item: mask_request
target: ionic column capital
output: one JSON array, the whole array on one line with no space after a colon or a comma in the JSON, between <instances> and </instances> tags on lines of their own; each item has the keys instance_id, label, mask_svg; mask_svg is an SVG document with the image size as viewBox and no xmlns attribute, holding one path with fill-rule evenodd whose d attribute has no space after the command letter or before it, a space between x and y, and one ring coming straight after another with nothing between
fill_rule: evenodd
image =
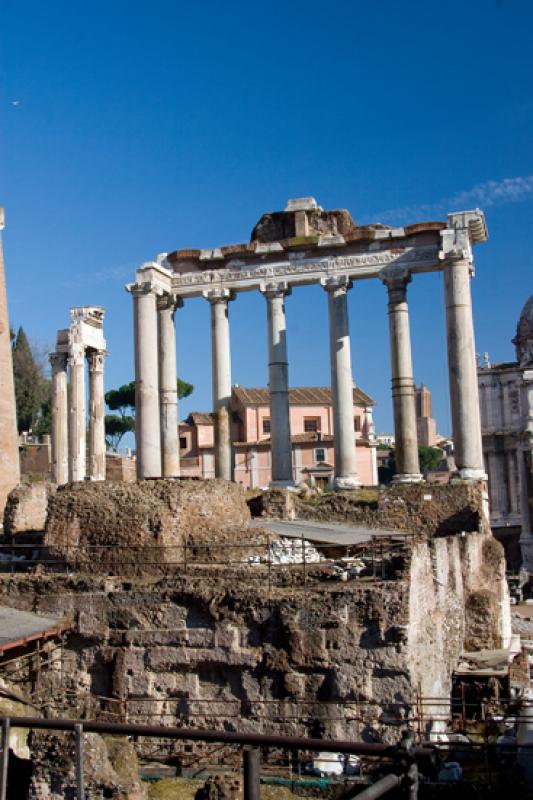
<instances>
[{"instance_id":1,"label":"ionic column capital","mask_svg":"<svg viewBox=\"0 0 533 800\"><path fill-rule=\"evenodd\" d=\"M471 278L475 276L475 267L472 259L466 258L462 255L455 257L449 255L444 259L442 261L443 270L448 270L452 271L457 269L466 268Z\"/></svg>"},{"instance_id":2,"label":"ionic column capital","mask_svg":"<svg viewBox=\"0 0 533 800\"><path fill-rule=\"evenodd\" d=\"M61 353L55 352L49 354L49 359L52 369L54 373L59 372L65 371L67 368L67 353Z\"/></svg>"},{"instance_id":3,"label":"ionic column capital","mask_svg":"<svg viewBox=\"0 0 533 800\"><path fill-rule=\"evenodd\" d=\"M266 299L284 298L292 293L292 288L285 280L280 282L265 282L260 285L260 290Z\"/></svg>"},{"instance_id":4,"label":"ionic column capital","mask_svg":"<svg viewBox=\"0 0 533 800\"><path fill-rule=\"evenodd\" d=\"M125 290L132 295L136 299L147 295L152 294L158 297L164 296L164 291L159 285L152 281L147 281L143 282L139 282L125 285Z\"/></svg>"},{"instance_id":5,"label":"ionic column capital","mask_svg":"<svg viewBox=\"0 0 533 800\"><path fill-rule=\"evenodd\" d=\"M230 301L235 299L235 292L231 290L224 288L214 288L212 289L203 291L202 294L204 298L208 300L211 305L219 303L226 303Z\"/></svg>"},{"instance_id":6,"label":"ionic column capital","mask_svg":"<svg viewBox=\"0 0 533 800\"><path fill-rule=\"evenodd\" d=\"M94 373L99 372L103 372L104 368L104 364L105 358L107 354L105 351L90 350L87 352L87 356L89 367L89 371Z\"/></svg>"},{"instance_id":7,"label":"ionic column capital","mask_svg":"<svg viewBox=\"0 0 533 800\"><path fill-rule=\"evenodd\" d=\"M412 280L412 276L409 270L404 267L396 267L394 268L387 268L381 271L379 275L380 279L389 291L398 290L405 290L407 286Z\"/></svg>"},{"instance_id":8,"label":"ionic column capital","mask_svg":"<svg viewBox=\"0 0 533 800\"><path fill-rule=\"evenodd\" d=\"M171 310L173 314L176 309L183 307L183 299L172 294L165 293L157 296L157 307L158 311L166 311Z\"/></svg>"},{"instance_id":9,"label":"ionic column capital","mask_svg":"<svg viewBox=\"0 0 533 800\"><path fill-rule=\"evenodd\" d=\"M347 275L334 275L327 277L321 278L320 283L326 292L338 292L347 293L348 290L352 288L353 284L352 280Z\"/></svg>"}]
</instances>

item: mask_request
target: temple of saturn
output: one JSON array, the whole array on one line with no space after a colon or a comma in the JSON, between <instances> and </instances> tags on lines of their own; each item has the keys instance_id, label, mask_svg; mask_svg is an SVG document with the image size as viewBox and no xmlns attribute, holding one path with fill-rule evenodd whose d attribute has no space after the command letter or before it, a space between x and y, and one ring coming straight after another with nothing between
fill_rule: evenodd
<instances>
[{"instance_id":1,"label":"temple of saturn","mask_svg":"<svg viewBox=\"0 0 533 800\"><path fill-rule=\"evenodd\" d=\"M418 456L413 373L407 295L408 284L423 273L444 272L450 402L458 478L470 480L485 480L482 449L470 282L473 271L472 246L488 239L484 215L479 209L449 214L446 222L424 222L396 228L378 224L358 227L346 210L324 211L312 197L288 201L286 210L263 215L253 230L250 242L207 250L180 250L160 256L137 269L135 283L127 285L134 304L137 475L139 479L179 476L179 457L174 312L189 298L204 297L211 307L212 385L215 422L215 475L232 479L232 450L230 408L231 378L229 304L242 291L259 290L266 298L269 363L268 368L271 415L271 456L273 485L290 486L293 482L290 435L285 298L299 285L318 284L324 288L328 301L335 460L335 487L342 490L359 486L353 421L352 374L347 296L355 282L375 278L383 281L388 297L392 391L396 445L397 482L421 481Z\"/></svg>"},{"instance_id":2,"label":"temple of saturn","mask_svg":"<svg viewBox=\"0 0 533 800\"><path fill-rule=\"evenodd\" d=\"M105 480L105 457L106 451L105 434L104 365L106 344L103 334L104 308L88 306L70 309L71 323L68 329L58 331L55 352L50 354L52 369L52 480L58 484L64 484L70 481ZM86 441L87 429L85 367L86 359L89 368L89 454L87 471Z\"/></svg>"}]
</instances>

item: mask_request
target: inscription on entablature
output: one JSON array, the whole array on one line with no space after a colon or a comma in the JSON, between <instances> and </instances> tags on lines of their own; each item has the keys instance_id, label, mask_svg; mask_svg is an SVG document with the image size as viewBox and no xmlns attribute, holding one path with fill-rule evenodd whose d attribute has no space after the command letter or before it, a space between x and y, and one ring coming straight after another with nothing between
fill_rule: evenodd
<instances>
[{"instance_id":1,"label":"inscription on entablature","mask_svg":"<svg viewBox=\"0 0 533 800\"><path fill-rule=\"evenodd\" d=\"M309 273L319 273L326 274L340 270L369 267L380 268L399 261L416 264L435 261L437 256L436 247L420 248L413 247L394 250L384 250L380 252L331 257L326 257L319 259L297 261L293 260L275 264L237 267L202 271L202 272L174 274L173 279L173 287L175 288L214 283L225 283L238 282L260 278L277 278L281 276L300 275L305 275Z\"/></svg>"}]
</instances>

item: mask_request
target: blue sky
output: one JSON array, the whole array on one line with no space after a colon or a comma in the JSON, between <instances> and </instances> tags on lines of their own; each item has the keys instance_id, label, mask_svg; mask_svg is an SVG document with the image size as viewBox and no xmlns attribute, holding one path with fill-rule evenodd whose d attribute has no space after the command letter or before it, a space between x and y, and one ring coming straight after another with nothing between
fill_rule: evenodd
<instances>
[{"instance_id":1,"label":"blue sky","mask_svg":"<svg viewBox=\"0 0 533 800\"><path fill-rule=\"evenodd\" d=\"M0 36L0 204L6 208L5 252L11 321L37 340L52 344L58 328L67 326L70 305L105 305L108 348L106 387L110 388L133 379L131 300L123 288L141 262L180 247L207 247L246 240L262 212L284 208L287 198L313 194L325 208L347 207L359 224L378 221L398 224L445 217L447 212L480 205L486 213L491 238L476 249L476 277L473 284L477 347L497 361L513 359L511 340L520 309L533 290L531 243L533 192L532 4L523 0L375 3L339 0L332 6L314 0L197 2L118 0L26 2L3 1ZM356 284L349 297L354 378L376 401L377 429L391 429L390 381L385 288L369 281ZM439 275L415 277L409 293L416 381L431 386L439 430L449 432L442 281ZM319 287L297 289L287 301L290 381L293 385L329 384L326 296ZM205 300L193 300L176 314L179 374L196 386L193 396L182 403L181 412L210 408L209 306ZM244 385L265 385L267 377L265 300L249 293L231 304L233 380Z\"/></svg>"}]
</instances>

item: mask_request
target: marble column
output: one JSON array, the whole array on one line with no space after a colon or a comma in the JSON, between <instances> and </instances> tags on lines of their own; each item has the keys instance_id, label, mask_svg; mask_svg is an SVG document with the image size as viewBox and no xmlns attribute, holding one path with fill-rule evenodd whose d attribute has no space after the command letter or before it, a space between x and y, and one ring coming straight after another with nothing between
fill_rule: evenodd
<instances>
[{"instance_id":1,"label":"marble column","mask_svg":"<svg viewBox=\"0 0 533 800\"><path fill-rule=\"evenodd\" d=\"M215 448L215 477L229 480L233 480L233 460L231 430L231 363L228 303L233 297L228 289L207 291L203 294L210 303L211 311L212 376L212 386L213 408L215 420L214 430Z\"/></svg>"},{"instance_id":2,"label":"marble column","mask_svg":"<svg viewBox=\"0 0 533 800\"><path fill-rule=\"evenodd\" d=\"M175 298L170 295L164 295L158 299L159 343L159 379L162 473L164 478L178 477L180 473L180 453L179 449L178 420L177 374L176 361L176 345L174 319L176 304Z\"/></svg>"},{"instance_id":3,"label":"marble column","mask_svg":"<svg viewBox=\"0 0 533 800\"><path fill-rule=\"evenodd\" d=\"M407 299L407 285L411 280L411 275L406 269L385 271L380 276L388 291L388 304L391 368L391 378L395 434L395 449L396 471L393 481L397 483L418 482L422 480L419 463L415 399L409 319Z\"/></svg>"},{"instance_id":4,"label":"marble column","mask_svg":"<svg viewBox=\"0 0 533 800\"><path fill-rule=\"evenodd\" d=\"M138 479L160 478L162 473L159 398L158 331L156 293L150 283L132 285L129 289L134 299L134 319L136 402L136 458Z\"/></svg>"},{"instance_id":5,"label":"marble column","mask_svg":"<svg viewBox=\"0 0 533 800\"><path fill-rule=\"evenodd\" d=\"M333 405L333 419L335 468L333 486L334 490L355 489L361 484L357 473L355 436L354 431L353 388L347 297L347 293L351 286L351 281L344 276L335 276L321 281L328 295L330 352L331 366L331 386Z\"/></svg>"},{"instance_id":6,"label":"marble column","mask_svg":"<svg viewBox=\"0 0 533 800\"><path fill-rule=\"evenodd\" d=\"M271 485L281 487L289 487L294 485L292 465L292 457L289 404L288 361L286 333L285 296L291 292L290 288L285 282L275 284L267 284L260 289L267 301L269 372L271 462Z\"/></svg>"},{"instance_id":7,"label":"marble column","mask_svg":"<svg viewBox=\"0 0 533 800\"><path fill-rule=\"evenodd\" d=\"M459 478L473 480L486 480L483 459L479 399L470 283L472 264L466 259L448 260L444 267L444 283L445 289L450 399L455 458Z\"/></svg>"},{"instance_id":8,"label":"marble column","mask_svg":"<svg viewBox=\"0 0 533 800\"><path fill-rule=\"evenodd\" d=\"M104 366L105 352L90 349L87 354L89 367L89 476L91 480L98 481L105 480L106 474L105 412L104 385Z\"/></svg>"},{"instance_id":9,"label":"marble column","mask_svg":"<svg viewBox=\"0 0 533 800\"><path fill-rule=\"evenodd\" d=\"M75 342L70 344L69 356L70 378L70 404L69 427L69 481L74 482L84 481L86 474L86 402L85 379L85 349L83 344Z\"/></svg>"},{"instance_id":10,"label":"marble column","mask_svg":"<svg viewBox=\"0 0 533 800\"><path fill-rule=\"evenodd\" d=\"M68 473L69 468L68 459L68 406L67 383L67 355L63 353L53 353L49 356L52 368L51 394L52 412L51 462L52 481L59 485L67 484L69 478Z\"/></svg>"}]
</instances>

